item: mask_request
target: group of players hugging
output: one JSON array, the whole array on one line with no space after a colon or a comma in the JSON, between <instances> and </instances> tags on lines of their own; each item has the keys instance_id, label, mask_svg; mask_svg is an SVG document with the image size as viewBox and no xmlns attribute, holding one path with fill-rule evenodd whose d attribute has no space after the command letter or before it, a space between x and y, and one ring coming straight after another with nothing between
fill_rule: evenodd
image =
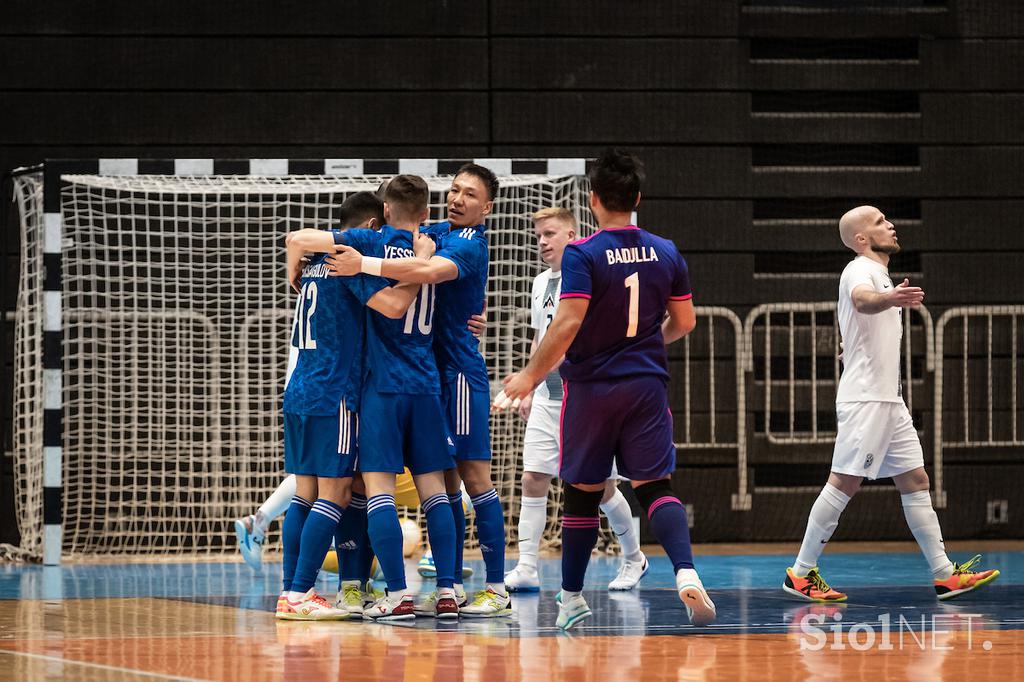
<instances>
[{"instance_id":1,"label":"group of players hugging","mask_svg":"<svg viewBox=\"0 0 1024 682\"><path fill-rule=\"evenodd\" d=\"M547 516L548 489L554 476L564 482L557 626L566 630L592 614L581 590L603 511L622 546L622 564L609 590L632 590L650 568L617 481L627 479L673 569L678 594L694 626L713 622L716 608L694 568L686 511L669 482L676 467L666 348L697 325L687 267L674 243L631 224L645 171L634 154L609 148L590 168L590 208L600 230L580 240L575 216L564 207L547 207L532 216L539 255L548 268L533 281L531 325L535 333L528 366L507 378L492 404L488 371L478 348L489 266L485 221L499 188L495 175L482 165L466 164L455 174L447 194L447 221L427 226L429 189L416 175L397 175L376 192L353 193L340 207L340 229L302 229L286 235L288 280L298 295L291 346L298 350L284 393L285 470L290 476L256 513L235 523L242 554L255 566L270 522L283 512L283 585L275 615L282 620L400 620L416 618L500 617L512 614L511 592L539 591L538 551ZM888 280L888 256L898 250L894 228L876 208L860 206L841 219L842 241L857 254L841 281L839 311L846 367L839 389L839 431L831 476L811 511L803 546L782 587L797 598L820 602L847 599L823 580L815 563L863 477L892 476L901 491L909 525L931 565L939 599L959 595L994 579L999 571L975 572L946 558L917 438L898 389L901 307L920 305L923 291ZM491 479L489 413L512 408L526 421L517 565L506 574L504 513ZM423 509L430 550L420 572L436 577L436 590L416 601L407 586L397 502ZM471 504L486 571L484 589L468 596L462 585L466 511ZM333 543L341 584L333 603L317 593L313 583ZM375 593L370 578L375 560L388 589Z\"/></svg>"}]
</instances>

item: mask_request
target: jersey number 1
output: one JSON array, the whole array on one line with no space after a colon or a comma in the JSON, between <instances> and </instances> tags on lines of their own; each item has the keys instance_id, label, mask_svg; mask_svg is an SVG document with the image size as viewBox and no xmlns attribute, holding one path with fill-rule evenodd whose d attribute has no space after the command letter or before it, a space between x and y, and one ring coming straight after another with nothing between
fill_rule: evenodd
<instances>
[{"instance_id":1,"label":"jersey number 1","mask_svg":"<svg viewBox=\"0 0 1024 682\"><path fill-rule=\"evenodd\" d=\"M628 322L626 338L635 337L637 333L638 321L639 295L639 273L634 273L624 279L624 285L629 291L629 301Z\"/></svg>"},{"instance_id":2,"label":"jersey number 1","mask_svg":"<svg viewBox=\"0 0 1024 682\"><path fill-rule=\"evenodd\" d=\"M298 349L316 350L317 346L312 327L313 317L316 309L318 289L316 282L307 282L301 289L298 302L299 308L296 320L298 343Z\"/></svg>"}]
</instances>

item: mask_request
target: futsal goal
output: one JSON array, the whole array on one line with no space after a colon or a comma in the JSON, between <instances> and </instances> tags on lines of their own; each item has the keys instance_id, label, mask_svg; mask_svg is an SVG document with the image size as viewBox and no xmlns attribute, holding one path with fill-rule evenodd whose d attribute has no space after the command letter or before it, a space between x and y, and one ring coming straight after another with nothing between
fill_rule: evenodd
<instances>
[{"instance_id":1,"label":"futsal goal","mask_svg":"<svg viewBox=\"0 0 1024 682\"><path fill-rule=\"evenodd\" d=\"M15 333L14 446L17 519L22 551L54 564L62 557L147 554L214 554L234 551L233 519L252 512L284 477L281 404L294 303L284 272L284 233L300 228L338 226L338 206L352 192L377 189L381 181L402 171L423 175L430 188L431 221L444 220L445 193L459 160L107 160L48 162L40 169L15 174L15 194L21 217L21 263ZM486 226L491 256L487 295L488 326L480 344L493 382L524 364L530 349L529 312L531 280L544 266L537 256L530 215L549 205L572 209L586 235L592 231L583 159L476 160L498 173L501 187ZM491 417L495 483L504 505L511 540L518 511L523 421L508 414ZM557 506L551 505L545 540L557 538ZM280 537L275 524L267 545L272 549Z\"/></svg>"}]
</instances>

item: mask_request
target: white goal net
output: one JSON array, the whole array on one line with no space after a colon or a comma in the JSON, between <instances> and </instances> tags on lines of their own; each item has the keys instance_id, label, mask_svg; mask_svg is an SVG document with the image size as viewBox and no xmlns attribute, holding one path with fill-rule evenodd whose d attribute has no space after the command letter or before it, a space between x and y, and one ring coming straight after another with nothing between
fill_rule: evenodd
<instances>
[{"instance_id":1,"label":"white goal net","mask_svg":"<svg viewBox=\"0 0 1024 682\"><path fill-rule=\"evenodd\" d=\"M63 175L60 184L62 234L63 556L225 553L234 550L233 519L253 512L283 478L282 420L280 408L295 298L284 278L283 234L302 227L337 225L337 208L351 192L376 189L384 176L285 176ZM488 289L488 327L481 346L493 381L523 365L530 349L529 301L532 278L544 267L536 254L530 214L547 206L564 206L575 212L587 235L593 228L586 206L586 179L578 176L504 176L488 226L491 262ZM43 181L41 173L16 176L16 196L20 207L22 259L16 325L15 438L16 504L22 550L39 555L43 543L42 341ZM492 418L495 483L505 508L510 541L515 541L523 424L515 415ZM427 177L431 190L431 221L442 220L449 176ZM557 541L557 507L551 506L545 542ZM277 545L279 524L273 525L269 547Z\"/></svg>"}]
</instances>

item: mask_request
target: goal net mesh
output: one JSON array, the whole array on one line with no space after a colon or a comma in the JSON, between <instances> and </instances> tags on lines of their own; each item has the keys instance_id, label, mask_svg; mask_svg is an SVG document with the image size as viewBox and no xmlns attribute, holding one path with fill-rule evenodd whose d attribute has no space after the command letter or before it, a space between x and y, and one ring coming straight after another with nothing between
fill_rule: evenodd
<instances>
[{"instance_id":1,"label":"goal net mesh","mask_svg":"<svg viewBox=\"0 0 1024 682\"><path fill-rule=\"evenodd\" d=\"M285 281L283 239L287 231L313 226L338 226L338 207L351 192L377 189L384 176L166 176L64 175L61 181L63 354L63 551L64 557L137 554L214 554L234 551L233 519L253 512L283 478L282 398L295 296ZM491 261L487 295L488 326L480 344L493 382L524 364L530 349L529 309L532 280L544 267L536 252L530 215L547 206L565 206L577 215L584 235L593 232L585 177L501 176L501 188L487 222ZM17 514L23 552L41 554L43 522L42 362L43 211L42 175L17 176L16 193L21 219L21 267L16 324L14 445ZM523 422L515 415L492 416L493 477L505 510L509 542L514 542L519 506ZM443 220L448 176L427 177L431 192L431 221ZM544 547L558 543L560 491L553 485ZM279 524L272 525L267 549L279 548ZM401 512L422 523L418 509ZM601 545L607 549L611 535L605 531Z\"/></svg>"}]
</instances>

